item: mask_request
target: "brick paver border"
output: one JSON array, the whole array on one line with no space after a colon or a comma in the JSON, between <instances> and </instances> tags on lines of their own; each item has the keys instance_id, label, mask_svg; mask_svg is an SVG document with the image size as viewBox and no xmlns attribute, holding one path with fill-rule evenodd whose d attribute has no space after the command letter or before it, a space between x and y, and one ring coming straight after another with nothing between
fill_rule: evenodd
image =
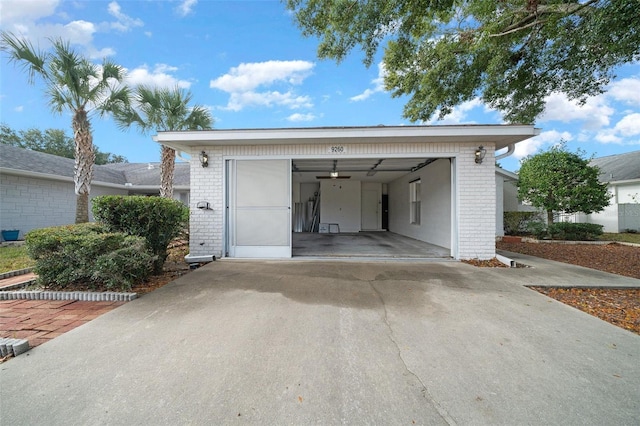
<instances>
[{"instance_id":1,"label":"brick paver border","mask_svg":"<svg viewBox=\"0 0 640 426\"><path fill-rule=\"evenodd\" d=\"M113 309L126 303L125 301L100 301L92 302L73 300L4 300L0 301L0 337L27 340L32 348L59 336L64 333L82 325Z\"/></svg>"}]
</instances>

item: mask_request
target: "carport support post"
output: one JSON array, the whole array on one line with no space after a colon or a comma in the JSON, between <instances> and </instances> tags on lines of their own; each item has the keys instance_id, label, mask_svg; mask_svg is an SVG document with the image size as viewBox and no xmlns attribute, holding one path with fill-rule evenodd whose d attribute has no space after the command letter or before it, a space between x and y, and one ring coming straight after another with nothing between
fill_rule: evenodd
<instances>
[{"instance_id":1,"label":"carport support post","mask_svg":"<svg viewBox=\"0 0 640 426\"><path fill-rule=\"evenodd\" d=\"M455 162L456 166L456 188L458 240L458 259L478 259L485 260L495 257L496 203L495 167L495 144L484 143L486 155L482 163L478 164L475 161L475 152L479 145L461 145L460 150Z\"/></svg>"},{"instance_id":2,"label":"carport support post","mask_svg":"<svg viewBox=\"0 0 640 426\"><path fill-rule=\"evenodd\" d=\"M224 208L223 203L223 175L224 163L220 147L202 146L192 147L190 153L191 157L190 164L190 227L190 257L203 257L210 256L218 258L222 256L222 233ZM204 150L208 156L208 167L202 167L198 156ZM197 207L199 202L209 202L209 209L201 209Z\"/></svg>"}]
</instances>

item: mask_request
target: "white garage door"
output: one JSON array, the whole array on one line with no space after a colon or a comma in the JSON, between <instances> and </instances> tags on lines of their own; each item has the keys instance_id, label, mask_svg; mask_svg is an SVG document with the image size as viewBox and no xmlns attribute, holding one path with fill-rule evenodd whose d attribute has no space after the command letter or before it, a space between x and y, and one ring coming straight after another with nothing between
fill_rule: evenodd
<instances>
[{"instance_id":1,"label":"white garage door","mask_svg":"<svg viewBox=\"0 0 640 426\"><path fill-rule=\"evenodd\" d=\"M274 258L291 257L291 218L290 213L291 187L290 183L291 169L290 160L229 160L227 164L229 211L227 226L230 257L251 258Z\"/></svg>"}]
</instances>

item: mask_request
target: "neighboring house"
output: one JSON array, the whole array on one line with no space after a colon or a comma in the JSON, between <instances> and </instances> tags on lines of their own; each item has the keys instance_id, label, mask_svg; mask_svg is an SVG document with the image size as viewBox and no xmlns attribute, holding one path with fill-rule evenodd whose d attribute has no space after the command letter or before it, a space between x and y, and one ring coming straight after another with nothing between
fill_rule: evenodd
<instances>
[{"instance_id":1,"label":"neighboring house","mask_svg":"<svg viewBox=\"0 0 640 426\"><path fill-rule=\"evenodd\" d=\"M602 212L590 214L559 214L559 221L602 224L604 232L616 233L631 230L640 231L640 151L626 153L597 158L593 159L590 164L600 169L599 181L607 184L611 196L610 205ZM502 194L503 202L503 211L537 211L533 207L523 204L518 200L516 183L518 178L517 174L500 169L496 173L496 183L499 199ZM497 235L504 235L499 232L501 227L497 224ZM502 183L502 190L499 189Z\"/></svg>"},{"instance_id":2,"label":"neighboring house","mask_svg":"<svg viewBox=\"0 0 640 426\"><path fill-rule=\"evenodd\" d=\"M532 212L537 211L542 213L543 211L530 205L524 204L518 198L518 189L517 187L518 175L496 166L496 183L497 199L496 222L496 236L504 236L504 212L515 212L519 211Z\"/></svg>"},{"instance_id":3,"label":"neighboring house","mask_svg":"<svg viewBox=\"0 0 640 426\"><path fill-rule=\"evenodd\" d=\"M575 220L579 222L602 224L604 232L625 232L630 229L640 232L640 150L627 153L608 156L593 159L590 164L599 168L601 172L599 178L600 182L607 183L611 197L610 204L603 212L586 215L582 214L576 215Z\"/></svg>"},{"instance_id":4,"label":"neighboring house","mask_svg":"<svg viewBox=\"0 0 640 426\"><path fill-rule=\"evenodd\" d=\"M76 198L73 180L74 160L53 155L0 144L0 228L4 230L20 230L20 239L31 229L75 223ZM159 163L116 163L118 164L95 165L90 197L102 195L158 195L160 186ZM176 166L174 181L174 197L189 205L189 164L178 162Z\"/></svg>"},{"instance_id":5,"label":"neighboring house","mask_svg":"<svg viewBox=\"0 0 640 426\"><path fill-rule=\"evenodd\" d=\"M337 231L351 233L368 230L386 230L445 248L456 259L489 259L495 256L497 186L494 151L508 147L538 134L538 130L529 125L466 125L462 126L400 126L254 129L160 132L154 140L190 155L191 172L190 261L209 260L214 257L263 258L287 258L292 256L292 232L298 228L299 207L319 195L317 222ZM484 161L475 161L486 150Z\"/></svg>"}]
</instances>

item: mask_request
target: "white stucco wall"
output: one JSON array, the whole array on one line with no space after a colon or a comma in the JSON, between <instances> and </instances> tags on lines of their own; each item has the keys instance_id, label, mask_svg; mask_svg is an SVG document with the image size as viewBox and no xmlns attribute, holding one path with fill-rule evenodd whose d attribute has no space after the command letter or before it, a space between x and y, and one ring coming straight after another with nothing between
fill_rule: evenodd
<instances>
[{"instance_id":1,"label":"white stucco wall","mask_svg":"<svg viewBox=\"0 0 640 426\"><path fill-rule=\"evenodd\" d=\"M390 208L389 221L390 231L447 248L451 248L451 210L452 206L450 161L446 159L440 159L415 172L389 183L389 204ZM421 199L420 224L410 224L409 183L417 179L421 179Z\"/></svg>"},{"instance_id":2,"label":"white stucco wall","mask_svg":"<svg viewBox=\"0 0 640 426\"><path fill-rule=\"evenodd\" d=\"M323 180L320 186L321 195L320 202L320 223L337 224L339 225L340 232L359 232L361 228L361 181Z\"/></svg>"},{"instance_id":3,"label":"white stucco wall","mask_svg":"<svg viewBox=\"0 0 640 426\"><path fill-rule=\"evenodd\" d=\"M455 174L454 178L455 198L452 203L457 213L458 230L453 232L453 245L450 236L448 243L461 259L472 258L488 259L495 256L495 230L496 226L495 209L496 198L495 187L494 145L484 142L487 154L483 164L474 163L474 152L479 144L437 143L416 143L344 144L344 154L335 154L336 157L377 158L381 156L454 158ZM224 160L231 158L318 158L327 156L328 144L304 145L237 145L237 140L234 145L220 146L191 146L191 193L190 248L192 256L223 256L225 219ZM203 169L198 160L198 152L205 150L209 157L209 167ZM424 204L426 210L449 211L436 202L431 204L425 199ZM198 201L209 201L213 210L200 210L195 208ZM432 232L433 241L443 242L444 237L437 232ZM435 191L436 196L440 201L444 194Z\"/></svg>"},{"instance_id":4,"label":"white stucco wall","mask_svg":"<svg viewBox=\"0 0 640 426\"><path fill-rule=\"evenodd\" d=\"M583 223L591 223L603 225L603 232L611 233L615 233L619 232L618 217L618 204L610 204L601 212L586 215L582 213L578 213L574 216L576 222Z\"/></svg>"},{"instance_id":5,"label":"white stucco wall","mask_svg":"<svg viewBox=\"0 0 640 426\"><path fill-rule=\"evenodd\" d=\"M619 204L631 204L640 203L640 181L636 182L621 183L616 185L614 191L616 192L615 201Z\"/></svg>"},{"instance_id":6,"label":"white stucco wall","mask_svg":"<svg viewBox=\"0 0 640 426\"><path fill-rule=\"evenodd\" d=\"M31 230L46 227L71 224L75 222L76 197L73 182L4 174L0 174L0 229L20 229L20 238L23 238L25 233ZM126 195L128 191L102 187L94 184L91 188L90 198L101 195ZM90 220L94 220L90 209Z\"/></svg>"},{"instance_id":7,"label":"white stucco wall","mask_svg":"<svg viewBox=\"0 0 640 426\"><path fill-rule=\"evenodd\" d=\"M627 229L635 229L635 221L633 217L635 210L633 207L620 209L620 205L625 205L640 203L640 182L628 182L614 183L609 186L609 193L611 194L610 205L600 212L587 215L581 214L576 215L576 222L593 223L603 225L603 232L615 233L623 232Z\"/></svg>"}]
</instances>

